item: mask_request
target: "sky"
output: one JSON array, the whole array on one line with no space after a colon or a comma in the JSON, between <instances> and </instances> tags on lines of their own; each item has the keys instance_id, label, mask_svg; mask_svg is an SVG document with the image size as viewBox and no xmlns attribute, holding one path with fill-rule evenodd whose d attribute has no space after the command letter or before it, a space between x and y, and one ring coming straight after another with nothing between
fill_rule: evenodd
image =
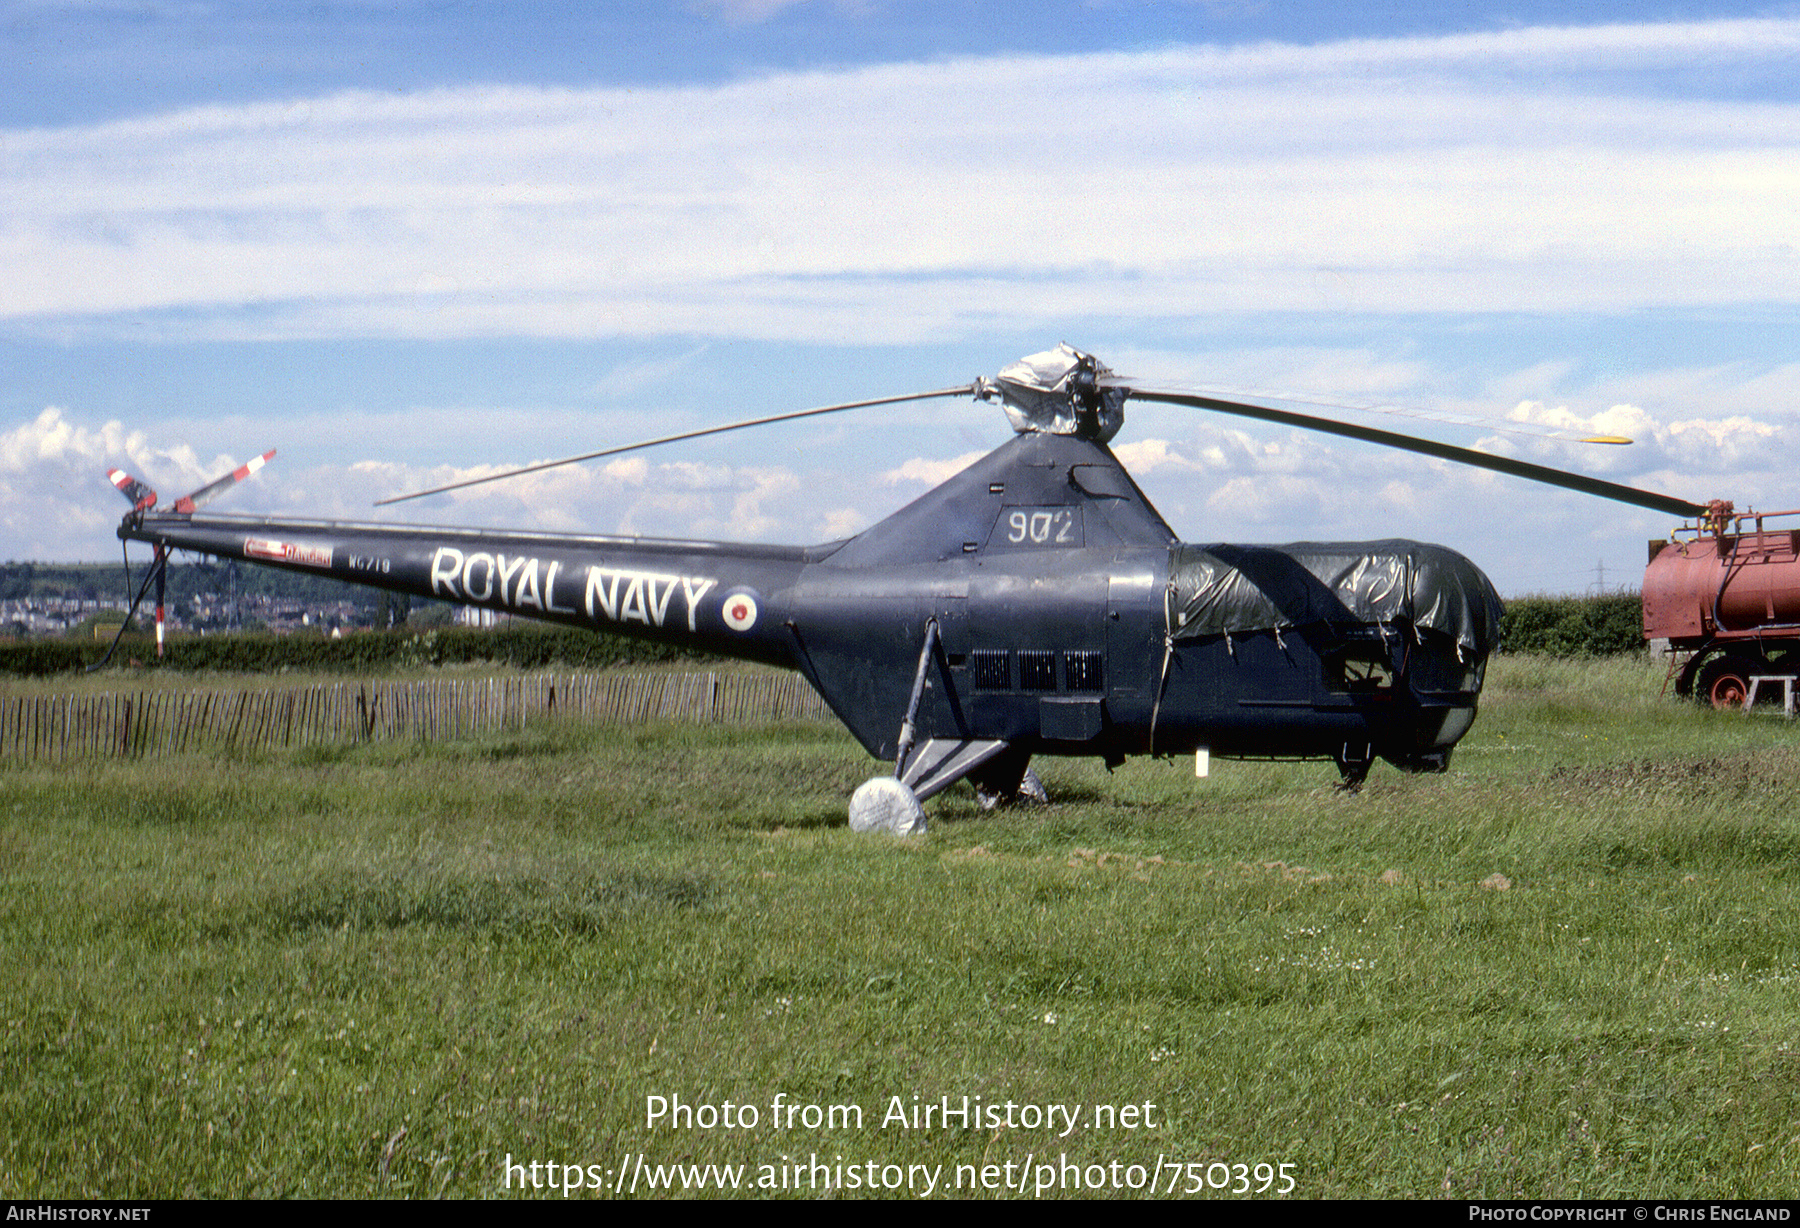
<instances>
[{"instance_id":1,"label":"sky","mask_svg":"<svg viewBox=\"0 0 1800 1228\"><path fill-rule=\"evenodd\" d=\"M1010 436L997 408L959 399L815 420L655 450L378 510L375 499L517 465L782 410L959 385L1066 340L1141 386L1236 394L1558 465L1685 498L1775 511L1800 506L1800 333L1800 5L1591 3L905 2L898 0L687 0L607 6L390 0L213 4L200 0L0 0L0 523L0 558L115 559L122 502L103 474L118 464L173 498L272 446L278 459L215 506L222 511L813 544L860 532ZM1668 535L1672 518L1368 445L1141 403L1111 445L1182 538L1196 543L1417 538L1462 550L1508 595L1636 586L1649 538ZM1631 447L1596 448L1519 432L1526 426L1632 436Z\"/></svg>"}]
</instances>

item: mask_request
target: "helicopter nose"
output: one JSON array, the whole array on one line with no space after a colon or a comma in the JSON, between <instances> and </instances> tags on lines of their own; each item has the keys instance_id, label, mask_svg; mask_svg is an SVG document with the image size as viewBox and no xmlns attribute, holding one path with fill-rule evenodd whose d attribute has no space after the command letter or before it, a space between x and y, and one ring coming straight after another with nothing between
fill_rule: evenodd
<instances>
[{"instance_id":1,"label":"helicopter nose","mask_svg":"<svg viewBox=\"0 0 1800 1228\"><path fill-rule=\"evenodd\" d=\"M1417 729L1417 741L1420 748L1434 751L1446 751L1457 743L1470 729L1476 716L1476 707L1472 702L1466 706L1450 707L1422 713Z\"/></svg>"}]
</instances>

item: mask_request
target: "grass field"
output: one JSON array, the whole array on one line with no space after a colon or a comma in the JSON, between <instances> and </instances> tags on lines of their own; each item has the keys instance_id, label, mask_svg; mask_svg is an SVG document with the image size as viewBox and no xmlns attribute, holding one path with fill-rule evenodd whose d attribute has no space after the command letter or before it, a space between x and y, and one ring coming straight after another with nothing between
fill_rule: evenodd
<instances>
[{"instance_id":1,"label":"grass field","mask_svg":"<svg viewBox=\"0 0 1800 1228\"><path fill-rule=\"evenodd\" d=\"M1039 762L1054 805L983 816L960 791L931 802L932 834L910 842L852 835L843 823L846 795L876 769L838 727L540 727L484 741L0 772L0 1197L563 1195L530 1182L682 1183L676 1164L744 1166L740 1180L815 1195L823 1178L941 1195L1025 1193L1178 1194L1413 1197L1790 1196L1800 1182L1800 760L1794 725L1658 700L1655 666L1502 658L1493 668L1482 715L1447 777L1404 777L1379 765L1361 796L1337 796L1330 765L1220 763L1200 782L1187 762ZM967 1098L996 1117L911 1128L912 1108ZM1073 1106L1074 1129L1037 1120L1042 1105ZM657 1101L694 1117L646 1121Z\"/></svg>"}]
</instances>

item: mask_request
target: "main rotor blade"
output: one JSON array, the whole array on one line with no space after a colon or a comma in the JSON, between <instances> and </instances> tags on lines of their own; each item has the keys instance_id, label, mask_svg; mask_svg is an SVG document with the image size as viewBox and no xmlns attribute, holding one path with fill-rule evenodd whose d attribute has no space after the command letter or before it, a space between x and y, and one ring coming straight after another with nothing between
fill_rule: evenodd
<instances>
[{"instance_id":1,"label":"main rotor blade","mask_svg":"<svg viewBox=\"0 0 1800 1228\"><path fill-rule=\"evenodd\" d=\"M1238 402L1197 395L1162 392L1133 388L1129 396L1138 400L1181 405L1267 421L1383 445L1495 471L1652 510L1687 517L1699 517L1707 511L1707 506L1578 474L1402 434Z\"/></svg>"},{"instance_id":2,"label":"main rotor blade","mask_svg":"<svg viewBox=\"0 0 1800 1228\"><path fill-rule=\"evenodd\" d=\"M1186 393L1235 401L1245 397L1255 403L1291 403L1318 407L1327 412L1351 411L1397 418L1440 423L1511 435L1599 445L1624 446L1634 443L1632 438L1553 427L1545 424L1520 422L1435 410L1400 403L1333 398L1304 392L1276 390L1266 388L1182 383L1168 386L1160 391ZM1130 390L1133 381L1127 376L1100 381Z\"/></svg>"},{"instance_id":3,"label":"main rotor blade","mask_svg":"<svg viewBox=\"0 0 1800 1228\"><path fill-rule=\"evenodd\" d=\"M438 494L590 460L671 443L760 426L874 406L977 393L977 384L972 384L922 393L862 400L752 419L675 434L518 468L500 473L379 500L373 506L382 506Z\"/></svg>"}]
</instances>

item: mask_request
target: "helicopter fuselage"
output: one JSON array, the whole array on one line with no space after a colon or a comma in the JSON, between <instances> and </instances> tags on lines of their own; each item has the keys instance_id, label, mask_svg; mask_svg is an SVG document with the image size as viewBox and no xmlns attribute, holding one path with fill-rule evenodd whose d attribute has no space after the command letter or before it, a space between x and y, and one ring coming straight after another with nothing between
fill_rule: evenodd
<instances>
[{"instance_id":1,"label":"helicopter fuselage","mask_svg":"<svg viewBox=\"0 0 1800 1228\"><path fill-rule=\"evenodd\" d=\"M1005 744L1014 755L1174 755L1205 747L1220 757L1334 758L1345 770L1379 756L1410 769L1440 769L1475 716L1484 665L1498 631L1499 603L1485 577L1459 554L1409 541L1258 548L1181 544L1104 444L1066 435L1024 433L862 534L842 542L800 547L133 511L119 530L129 540L316 574L427 598L658 640L801 671L872 756L892 760L929 642L915 722L920 738Z\"/></svg>"}]
</instances>

